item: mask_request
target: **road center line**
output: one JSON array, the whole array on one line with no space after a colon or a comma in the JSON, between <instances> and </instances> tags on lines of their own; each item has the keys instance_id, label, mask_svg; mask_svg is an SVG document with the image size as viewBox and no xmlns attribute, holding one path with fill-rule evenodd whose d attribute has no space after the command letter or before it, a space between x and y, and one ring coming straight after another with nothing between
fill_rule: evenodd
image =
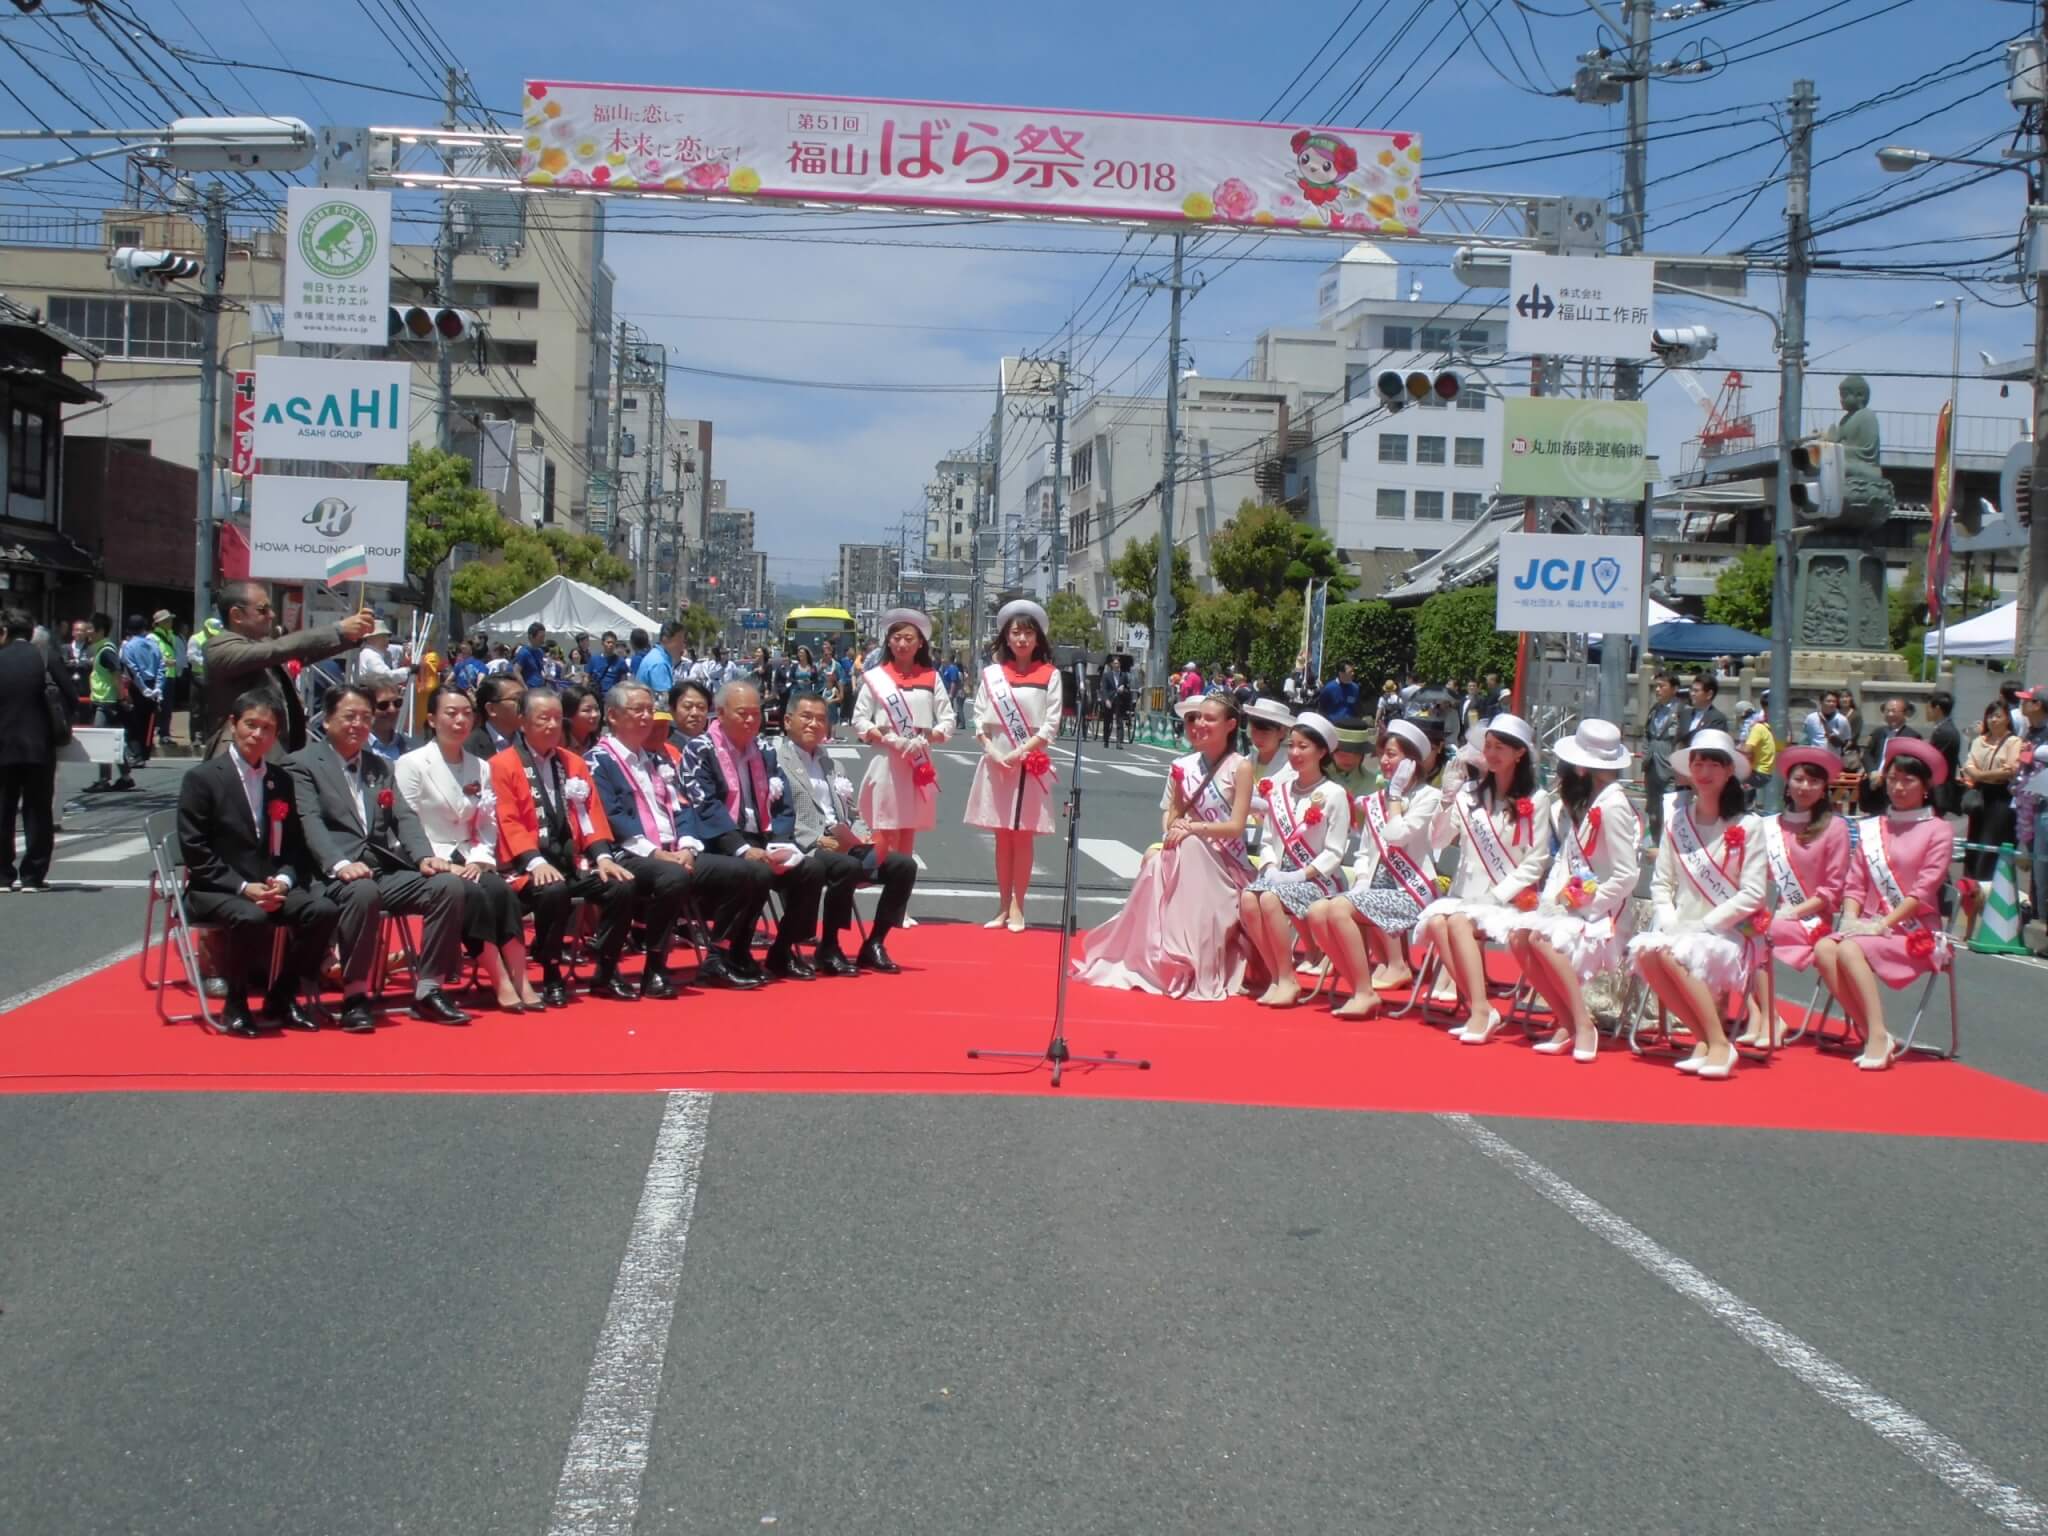
<instances>
[{"instance_id":1,"label":"road center line","mask_svg":"<svg viewBox=\"0 0 2048 1536\"><path fill-rule=\"evenodd\" d=\"M1467 1115L1447 1112L1436 1117L1471 1141L1482 1152L1787 1371L1826 1400L1840 1408L2009 1531L2048 1533L2048 1507L1981 1464L1960 1444L1868 1385L1579 1189Z\"/></svg>"},{"instance_id":2,"label":"road center line","mask_svg":"<svg viewBox=\"0 0 2048 1536\"><path fill-rule=\"evenodd\" d=\"M711 1100L708 1092L670 1092L641 1195L600 1334L577 1423L570 1439L547 1528L549 1536L630 1535L636 1523L643 1476L648 1460L687 1236L700 1179Z\"/></svg>"},{"instance_id":3,"label":"road center line","mask_svg":"<svg viewBox=\"0 0 2048 1536\"><path fill-rule=\"evenodd\" d=\"M142 944L138 941L75 967L55 977L0 1000L0 1015L4 1015L96 973L108 967L135 958L142 950ZM13 898L33 900L41 898Z\"/></svg>"}]
</instances>

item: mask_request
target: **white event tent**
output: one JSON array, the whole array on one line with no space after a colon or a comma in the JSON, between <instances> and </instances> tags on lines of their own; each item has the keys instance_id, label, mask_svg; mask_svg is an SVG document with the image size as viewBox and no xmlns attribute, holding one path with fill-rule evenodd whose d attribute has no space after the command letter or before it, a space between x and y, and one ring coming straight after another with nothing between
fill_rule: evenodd
<instances>
[{"instance_id":1,"label":"white event tent","mask_svg":"<svg viewBox=\"0 0 2048 1536\"><path fill-rule=\"evenodd\" d=\"M642 628L652 637L658 636L662 622L635 610L630 604L595 587L558 574L482 620L477 627L494 636L523 637L532 623L542 622L551 636L588 633L595 637L610 629L623 641L631 629Z\"/></svg>"},{"instance_id":2,"label":"white event tent","mask_svg":"<svg viewBox=\"0 0 2048 1536\"><path fill-rule=\"evenodd\" d=\"M2017 637L2017 603L2016 599L1949 627L1945 630L1945 653L1948 659L1997 659L2015 656ZM1922 642L1925 656L1934 657L1942 643L1936 631L1929 631Z\"/></svg>"}]
</instances>

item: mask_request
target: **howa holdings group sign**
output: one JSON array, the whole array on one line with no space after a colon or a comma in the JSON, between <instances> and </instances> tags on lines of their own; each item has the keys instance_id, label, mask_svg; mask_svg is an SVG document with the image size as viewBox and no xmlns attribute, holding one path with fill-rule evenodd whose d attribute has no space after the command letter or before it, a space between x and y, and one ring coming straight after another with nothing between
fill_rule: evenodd
<instances>
[{"instance_id":1,"label":"howa holdings group sign","mask_svg":"<svg viewBox=\"0 0 2048 1536\"><path fill-rule=\"evenodd\" d=\"M250 574L257 578L320 583L325 580L330 556L359 545L367 552L370 584L405 583L407 484L402 481L259 475L251 481Z\"/></svg>"}]
</instances>

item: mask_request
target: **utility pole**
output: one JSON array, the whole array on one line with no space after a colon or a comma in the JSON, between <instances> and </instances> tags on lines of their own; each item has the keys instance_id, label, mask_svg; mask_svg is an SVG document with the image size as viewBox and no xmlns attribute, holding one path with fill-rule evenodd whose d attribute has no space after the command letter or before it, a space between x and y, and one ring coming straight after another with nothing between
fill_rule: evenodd
<instances>
[{"instance_id":1,"label":"utility pole","mask_svg":"<svg viewBox=\"0 0 2048 1536\"><path fill-rule=\"evenodd\" d=\"M1061 588L1063 559L1065 552L1064 506L1061 493L1065 460L1065 438L1069 356L1064 350L1058 360L1058 372L1055 380L1053 413L1055 434L1052 468L1052 482L1050 583L1047 591L1048 599Z\"/></svg>"},{"instance_id":2,"label":"utility pole","mask_svg":"<svg viewBox=\"0 0 2048 1536\"><path fill-rule=\"evenodd\" d=\"M212 582L214 576L218 427L219 322L227 261L226 193L217 179L208 186L205 203L203 290L201 302L201 370L199 383L198 474L197 488L193 626L195 634L203 626L213 605Z\"/></svg>"},{"instance_id":3,"label":"utility pole","mask_svg":"<svg viewBox=\"0 0 2048 1536\"><path fill-rule=\"evenodd\" d=\"M2025 267L2034 277L2036 297L2033 375L2033 458L2031 475L2029 540L2023 561L2017 650L2023 666L2022 678L2029 686L2040 686L2048 676L2048 518L2040 504L2043 487L2048 487L2048 277L2042 276L2048 262L2048 186L2044 188L2044 171L2048 171L2048 125L2038 124L2028 176L2029 204ZM2048 0L2043 1L2040 31L2041 46L2048 50ZM2046 105L2036 108L2037 117L2048 110Z\"/></svg>"},{"instance_id":4,"label":"utility pole","mask_svg":"<svg viewBox=\"0 0 2048 1536\"><path fill-rule=\"evenodd\" d=\"M456 241L453 212L453 190L444 184L441 199L441 226L435 249L437 300L444 306L454 305L454 266ZM437 443L442 452L453 452L452 360L449 343L443 338L437 347ZM462 73L451 65L444 74L444 127L452 132L459 127L458 110ZM451 178L456 172L453 144L443 144L442 171Z\"/></svg>"},{"instance_id":5,"label":"utility pole","mask_svg":"<svg viewBox=\"0 0 2048 1536\"><path fill-rule=\"evenodd\" d=\"M1781 339L1778 461L1774 505L1774 561L1772 593L1771 700L1767 723L1778 742L1789 740L1795 562L1795 523L1792 506L1793 454L1801 435L1808 274L1811 260L1809 216L1812 135L1817 98L1812 80L1796 80L1790 102L1786 218L1787 247ZM1781 793L1775 783L1765 791L1773 805Z\"/></svg>"},{"instance_id":6,"label":"utility pole","mask_svg":"<svg viewBox=\"0 0 2048 1536\"><path fill-rule=\"evenodd\" d=\"M625 357L629 326L622 318L618 323L612 358L607 491L606 546L611 549L622 524L622 501L621 492L623 441L623 412Z\"/></svg>"},{"instance_id":7,"label":"utility pole","mask_svg":"<svg viewBox=\"0 0 2048 1536\"><path fill-rule=\"evenodd\" d=\"M1167 288L1170 293L1169 353L1166 384L1164 468L1160 486L1161 517L1155 577L1155 592L1147 673L1149 686L1163 691L1168 681L1171 639L1175 608L1171 579L1174 565L1176 484L1178 467L1180 365L1184 295L1199 290L1203 283L1188 284L1184 280L1184 234L1174 233L1171 278L1164 283L1154 279L1134 279L1133 286L1149 289Z\"/></svg>"}]
</instances>

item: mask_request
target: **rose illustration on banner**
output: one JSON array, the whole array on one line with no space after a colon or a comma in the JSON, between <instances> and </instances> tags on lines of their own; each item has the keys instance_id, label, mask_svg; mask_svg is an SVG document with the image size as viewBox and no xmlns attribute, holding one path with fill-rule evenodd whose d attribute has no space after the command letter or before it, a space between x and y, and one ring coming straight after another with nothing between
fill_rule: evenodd
<instances>
[{"instance_id":1,"label":"rose illustration on banner","mask_svg":"<svg viewBox=\"0 0 2048 1536\"><path fill-rule=\"evenodd\" d=\"M685 173L685 178L691 190L703 192L724 190L727 184L728 168L723 162L704 162L693 166Z\"/></svg>"},{"instance_id":2,"label":"rose illustration on banner","mask_svg":"<svg viewBox=\"0 0 2048 1536\"><path fill-rule=\"evenodd\" d=\"M1216 212L1226 219L1240 222L1251 217L1257 206L1257 195L1250 186L1241 179L1233 177L1225 180L1215 189L1214 204Z\"/></svg>"}]
</instances>

